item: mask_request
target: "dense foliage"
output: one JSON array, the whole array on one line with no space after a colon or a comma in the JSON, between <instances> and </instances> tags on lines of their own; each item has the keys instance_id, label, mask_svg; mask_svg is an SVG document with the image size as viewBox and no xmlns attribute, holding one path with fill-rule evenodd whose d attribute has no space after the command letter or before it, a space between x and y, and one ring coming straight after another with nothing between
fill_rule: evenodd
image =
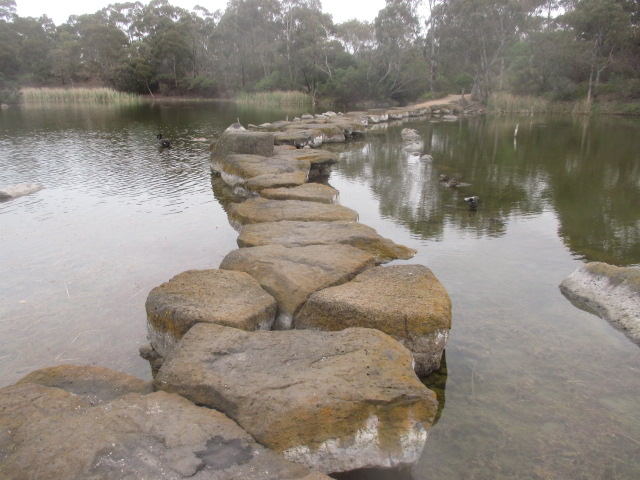
<instances>
[{"instance_id":1,"label":"dense foliage","mask_svg":"<svg viewBox=\"0 0 640 480\"><path fill-rule=\"evenodd\" d=\"M229 0L225 11L210 12L199 6L190 11L173 6L166 0L112 4L93 14L73 16L57 27L48 17L28 18L17 17L15 0L0 0L0 102L13 100L17 86L105 85L129 92L213 97L280 89L305 91L313 97L345 102L392 99L403 103L448 92L468 91L485 102L491 93L499 91L570 100L581 98L590 103L597 96L623 101L640 98L639 1L627 0L388 0L373 22L350 21L337 24L323 11L319 0Z\"/></svg>"}]
</instances>

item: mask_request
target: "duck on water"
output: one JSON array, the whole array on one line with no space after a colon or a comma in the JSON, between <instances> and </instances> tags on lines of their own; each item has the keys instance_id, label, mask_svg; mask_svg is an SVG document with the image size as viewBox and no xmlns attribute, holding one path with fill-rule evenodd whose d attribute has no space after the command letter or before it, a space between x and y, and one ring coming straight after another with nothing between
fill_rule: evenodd
<instances>
[{"instance_id":1,"label":"duck on water","mask_svg":"<svg viewBox=\"0 0 640 480\"><path fill-rule=\"evenodd\" d=\"M159 145L164 148L169 148L171 147L170 142L169 140L163 139L163 137L161 133L159 133L156 138L157 138Z\"/></svg>"}]
</instances>

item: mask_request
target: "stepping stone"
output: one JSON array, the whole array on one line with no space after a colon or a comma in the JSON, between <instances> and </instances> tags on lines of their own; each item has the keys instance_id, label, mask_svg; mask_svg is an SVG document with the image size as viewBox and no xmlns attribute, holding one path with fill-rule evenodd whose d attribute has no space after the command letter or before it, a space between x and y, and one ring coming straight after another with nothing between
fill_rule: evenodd
<instances>
[{"instance_id":1,"label":"stepping stone","mask_svg":"<svg viewBox=\"0 0 640 480\"><path fill-rule=\"evenodd\" d=\"M278 174L269 174L256 176L244 183L243 188L250 192L263 194L261 193L267 189L286 189L305 185L307 181L307 173L301 171L297 172Z\"/></svg>"},{"instance_id":2,"label":"stepping stone","mask_svg":"<svg viewBox=\"0 0 640 480\"><path fill-rule=\"evenodd\" d=\"M298 186L285 188L269 188L260 190L260 195L264 198L275 200L297 200L315 202L329 204L334 204L338 198L339 192L332 187L318 183L313 182L311 183L305 183Z\"/></svg>"},{"instance_id":3,"label":"stepping stone","mask_svg":"<svg viewBox=\"0 0 640 480\"><path fill-rule=\"evenodd\" d=\"M0 470L2 478L59 480L87 478L105 480L170 478L176 480L196 478L202 480L243 479L331 480L326 476L286 460L280 455L257 444L251 436L225 415L212 409L197 406L179 395L159 392L145 394L132 393L95 404L91 403L86 395L76 395L76 381L85 388L87 378L94 378L95 397L117 384L112 383L120 374L124 385L131 383L127 376L116 371L106 375L103 368L91 373L92 367L84 367L84 372L69 371L58 379L61 389L23 380L18 384L0 389ZM35 372L29 378L40 378L42 374ZM102 386L97 379L103 376L106 380Z\"/></svg>"},{"instance_id":4,"label":"stepping stone","mask_svg":"<svg viewBox=\"0 0 640 480\"><path fill-rule=\"evenodd\" d=\"M272 244L279 244L293 247L297 246L347 244L360 249L374 256L376 264L385 263L398 259L406 260L412 258L417 251L395 243L377 234L375 229L354 221L318 222L280 221L246 225L242 227L237 242L241 248Z\"/></svg>"},{"instance_id":5,"label":"stepping stone","mask_svg":"<svg viewBox=\"0 0 640 480\"><path fill-rule=\"evenodd\" d=\"M315 202L310 202L294 200L271 200L263 198L252 198L242 203L233 203L229 205L227 212L230 224L239 231L242 225L267 222L275 222L284 220L299 221L356 221L359 217L355 211L343 206L322 204Z\"/></svg>"},{"instance_id":6,"label":"stepping stone","mask_svg":"<svg viewBox=\"0 0 640 480\"><path fill-rule=\"evenodd\" d=\"M277 156L283 158L306 162L309 164L309 180L328 176L331 171L331 167L340 160L338 156L334 153L319 149L297 149L287 146L276 146L274 151Z\"/></svg>"},{"instance_id":7,"label":"stepping stone","mask_svg":"<svg viewBox=\"0 0 640 480\"><path fill-rule=\"evenodd\" d=\"M312 293L324 288L346 282L366 269L374 266L374 258L361 250L347 245L334 245L326 246L318 245L290 248L279 245L268 245L250 248L244 248L230 252L221 263L220 268L245 272L253 276L264 289L278 301L278 311L274 328L279 329L291 328L292 318Z\"/></svg>"},{"instance_id":8,"label":"stepping stone","mask_svg":"<svg viewBox=\"0 0 640 480\"><path fill-rule=\"evenodd\" d=\"M192 270L181 273L150 291L146 302L148 337L152 347L162 357L168 356L174 348L178 340L194 325L201 322L219 324L246 330L269 330L274 323L277 307L276 300L264 290L252 276L244 272L213 269L209 270Z\"/></svg>"},{"instance_id":9,"label":"stepping stone","mask_svg":"<svg viewBox=\"0 0 640 480\"><path fill-rule=\"evenodd\" d=\"M224 133L220 137L212 146L212 159L220 159L233 154L248 154L264 156L269 156L273 155L274 147L274 138L273 133L248 131L229 131Z\"/></svg>"},{"instance_id":10,"label":"stepping stone","mask_svg":"<svg viewBox=\"0 0 640 480\"><path fill-rule=\"evenodd\" d=\"M419 458L437 409L436 395L420 382L413 371L411 353L390 337L376 330L355 328L337 332L297 331L248 332L212 324L199 324L192 328L183 338L175 354L164 363L154 381L156 388L180 394L198 404L219 410L233 419L261 444L284 455L286 459L325 473L346 471L371 467L395 467L412 464Z\"/></svg>"},{"instance_id":11,"label":"stepping stone","mask_svg":"<svg viewBox=\"0 0 640 480\"><path fill-rule=\"evenodd\" d=\"M302 174L301 178L305 181L308 176L310 166L308 162L298 160L292 157L288 158L280 156L267 157L256 155L243 155L234 154L224 157L212 157L211 164L212 169L220 174L223 180L230 186L243 185L247 181L255 177L263 175L277 175L295 173Z\"/></svg>"},{"instance_id":12,"label":"stepping stone","mask_svg":"<svg viewBox=\"0 0 640 480\"><path fill-rule=\"evenodd\" d=\"M347 283L313 293L304 306L295 317L295 328L333 331L351 327L375 328L390 335L410 350L414 354L416 374L424 376L439 368L441 358L451 327L451 301L444 287L427 267L420 265L400 265L369 269Z\"/></svg>"}]
</instances>

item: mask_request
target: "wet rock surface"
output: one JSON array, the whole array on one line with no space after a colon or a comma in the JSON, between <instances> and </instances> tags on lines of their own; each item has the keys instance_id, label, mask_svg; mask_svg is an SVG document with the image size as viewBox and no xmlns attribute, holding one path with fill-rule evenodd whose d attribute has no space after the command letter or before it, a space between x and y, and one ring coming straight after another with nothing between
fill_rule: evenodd
<instances>
[{"instance_id":1,"label":"wet rock surface","mask_svg":"<svg viewBox=\"0 0 640 480\"><path fill-rule=\"evenodd\" d=\"M276 222L284 220L297 221L357 221L358 215L355 211L343 206L324 204L313 202L293 200L272 200L261 198L252 198L242 203L233 203L229 205L228 214L231 225L239 231L242 225L269 222Z\"/></svg>"},{"instance_id":2,"label":"wet rock surface","mask_svg":"<svg viewBox=\"0 0 640 480\"><path fill-rule=\"evenodd\" d=\"M167 282L155 288L149 293L146 303L148 338L155 351L162 357L167 356L182 336L196 323L215 323L247 330L270 329L274 323L277 307L275 299L265 291L251 275L237 271L211 269L187 271L177 275Z\"/></svg>"},{"instance_id":3,"label":"wet rock surface","mask_svg":"<svg viewBox=\"0 0 640 480\"><path fill-rule=\"evenodd\" d=\"M214 410L197 406L180 396L163 392L147 393L129 393L94 405L87 401L86 394L79 396L65 389L30 382L28 376L18 384L0 389L0 470L3 478L12 479L32 478L54 480L81 479L134 479L183 478L220 480L269 479L273 478L315 480L328 478L289 461L256 443L252 437L224 414ZM104 385L99 385L98 377L105 376L104 368L91 375L88 371L93 367L86 367L84 372L58 372L59 385L73 385L77 381L86 385L86 377L93 377L95 390L88 397L97 397L110 386L120 373L112 372ZM41 376L39 372L34 372L30 378ZM130 380L123 376L123 384Z\"/></svg>"},{"instance_id":4,"label":"wet rock surface","mask_svg":"<svg viewBox=\"0 0 640 480\"><path fill-rule=\"evenodd\" d=\"M578 307L591 312L607 320L620 329L631 339L640 346L640 268L634 267L619 267L600 262L593 262L581 267L561 282L560 288L563 294Z\"/></svg>"},{"instance_id":5,"label":"wet rock surface","mask_svg":"<svg viewBox=\"0 0 640 480\"><path fill-rule=\"evenodd\" d=\"M374 266L374 257L354 247L347 245L314 245L302 247L287 247L280 245L267 245L249 248L243 248L230 252L221 263L220 268L245 272L251 275L278 303L278 311L274 328L279 329L290 329L293 317L311 294L321 289L346 282L366 269Z\"/></svg>"},{"instance_id":6,"label":"wet rock surface","mask_svg":"<svg viewBox=\"0 0 640 480\"><path fill-rule=\"evenodd\" d=\"M349 329L338 332L303 331L267 332L248 332L212 324L198 324L183 337L178 350L163 365L154 383L160 389L181 394L196 403L220 410L235 420L260 443L282 454L288 459L323 472L337 472L366 467L394 467L416 461L426 441L428 430L436 412L435 395L418 380L413 371L411 353L390 337L374 329Z\"/></svg>"},{"instance_id":7,"label":"wet rock surface","mask_svg":"<svg viewBox=\"0 0 640 480\"><path fill-rule=\"evenodd\" d=\"M326 245L344 244L350 245L373 255L377 264L384 263L397 259L409 259L415 255L415 250L398 244L377 234L373 228L354 221L316 222L281 221L247 225L241 229L237 244L241 247L249 247L272 244L279 244L287 246Z\"/></svg>"},{"instance_id":8,"label":"wet rock surface","mask_svg":"<svg viewBox=\"0 0 640 480\"><path fill-rule=\"evenodd\" d=\"M275 200L297 200L315 202L330 204L336 203L339 193L337 190L332 187L318 183L305 183L294 187L286 186L290 188L269 188L260 191L260 195L264 198Z\"/></svg>"},{"instance_id":9,"label":"wet rock surface","mask_svg":"<svg viewBox=\"0 0 640 480\"><path fill-rule=\"evenodd\" d=\"M130 375L103 367L78 366L66 364L54 367L45 368L31 372L16 384L30 383L62 389L72 393L78 398L92 405L105 403L129 393L137 393L144 394L152 392L152 384Z\"/></svg>"},{"instance_id":10,"label":"wet rock surface","mask_svg":"<svg viewBox=\"0 0 640 480\"><path fill-rule=\"evenodd\" d=\"M438 368L451 326L451 302L445 289L429 269L421 265L399 265L369 269L345 284L325 289L312 294L293 322L297 329L308 328L333 331L351 327L361 327L374 328L384 332L396 339L413 353L416 373L422 376L427 375Z\"/></svg>"}]
</instances>

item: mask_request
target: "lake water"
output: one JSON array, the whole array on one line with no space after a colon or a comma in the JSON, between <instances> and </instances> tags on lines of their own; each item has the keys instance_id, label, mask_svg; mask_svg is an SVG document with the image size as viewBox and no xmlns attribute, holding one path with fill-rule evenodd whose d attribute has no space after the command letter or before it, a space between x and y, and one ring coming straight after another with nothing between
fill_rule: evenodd
<instances>
[{"instance_id":1,"label":"lake water","mask_svg":"<svg viewBox=\"0 0 640 480\"><path fill-rule=\"evenodd\" d=\"M574 307L559 291L558 283L587 260L632 266L640 265L640 123L639 119L563 117L494 117L439 124L423 120L404 125L419 130L435 162L422 162L404 152L398 125L370 133L364 140L328 147L341 155L328 182L339 190L341 203L358 211L361 222L376 228L380 234L419 251L409 263L426 264L446 286L453 303L453 326L446 352L446 367L424 381L438 392L442 409L420 461L410 472L413 479L640 479L640 348L602 319ZM149 290L186 269L216 268L235 243L237 233L230 227L223 207L234 197L209 171L208 143L239 117L244 124L280 119L300 111L263 111L226 104L174 103L126 107L0 109L0 186L22 182L41 182L47 189L0 204L0 386L11 384L33 369L65 363L101 365L150 379L149 365L138 356L138 346L146 341L144 302ZM453 190L438 179L441 173L458 178L463 185ZM161 151L154 139L158 132L172 140L173 148ZM463 197L473 195L481 197L477 211L469 211ZM513 135L516 123L520 125L516 142Z\"/></svg>"}]
</instances>

